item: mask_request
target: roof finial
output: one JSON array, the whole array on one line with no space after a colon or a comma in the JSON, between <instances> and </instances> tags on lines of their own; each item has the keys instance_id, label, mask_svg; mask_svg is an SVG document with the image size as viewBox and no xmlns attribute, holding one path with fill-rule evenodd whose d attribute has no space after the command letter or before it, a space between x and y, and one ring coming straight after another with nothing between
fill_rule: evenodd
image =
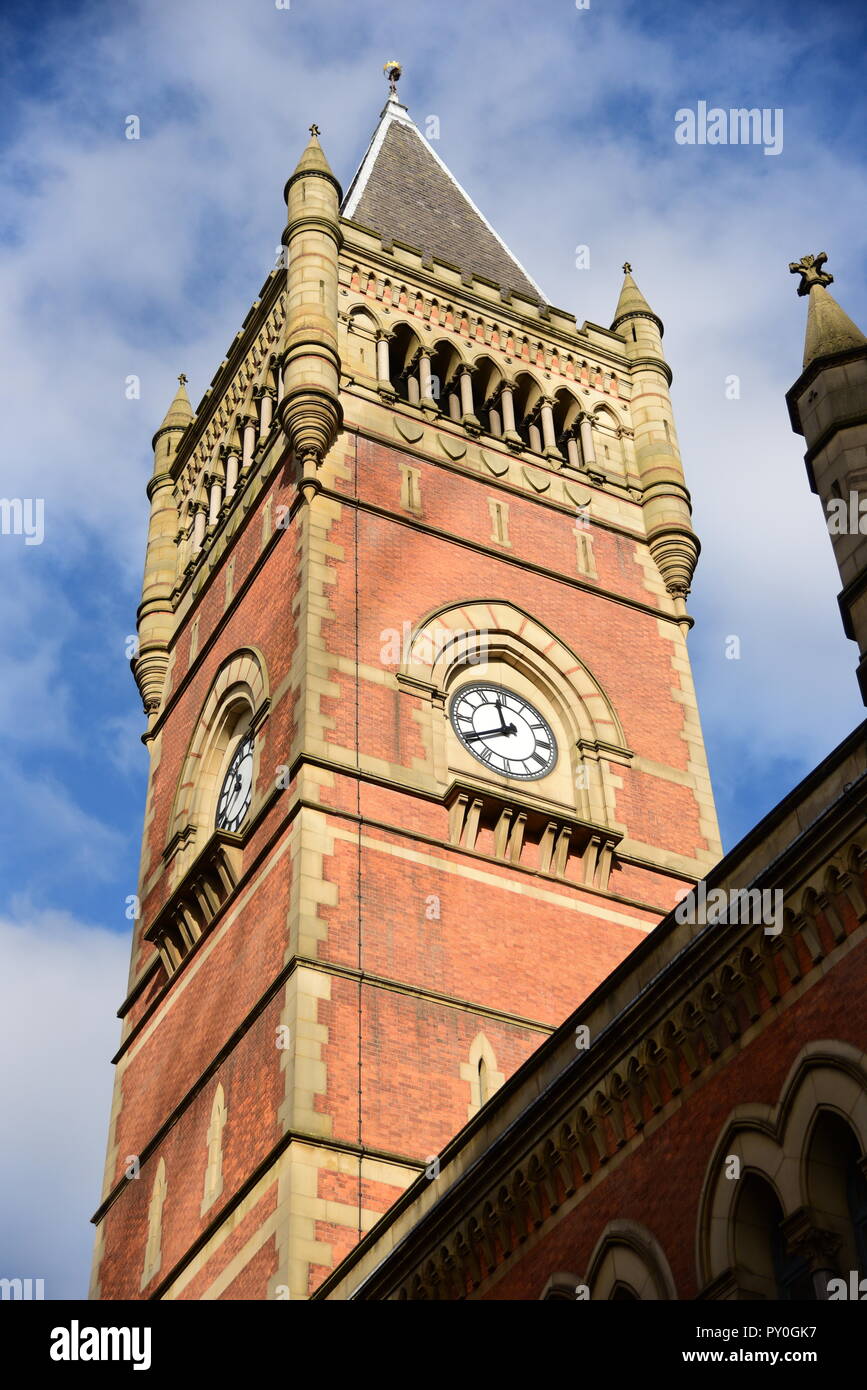
<instances>
[{"instance_id":1,"label":"roof finial","mask_svg":"<svg viewBox=\"0 0 867 1390\"><path fill-rule=\"evenodd\" d=\"M628 261L623 264L622 269L625 274L631 274L632 270L632 266Z\"/></svg>"},{"instance_id":2,"label":"roof finial","mask_svg":"<svg viewBox=\"0 0 867 1390\"><path fill-rule=\"evenodd\" d=\"M185 373L179 373L178 379L179 385L183 386L187 384L188 379Z\"/></svg>"},{"instance_id":3,"label":"roof finial","mask_svg":"<svg viewBox=\"0 0 867 1390\"><path fill-rule=\"evenodd\" d=\"M397 84L402 74L402 66L397 60L389 60L384 66L383 70L389 80L390 98L397 100Z\"/></svg>"},{"instance_id":4,"label":"roof finial","mask_svg":"<svg viewBox=\"0 0 867 1390\"><path fill-rule=\"evenodd\" d=\"M834 281L834 277L829 273L822 271L822 266L826 263L828 258L826 252L820 252L816 256L810 255L803 256L800 261L789 263L790 273L799 273L802 277L798 287L799 296L809 295L810 291L815 285L826 286Z\"/></svg>"},{"instance_id":5,"label":"roof finial","mask_svg":"<svg viewBox=\"0 0 867 1390\"><path fill-rule=\"evenodd\" d=\"M318 137L320 133L320 129L316 123L313 123L309 128L309 132L312 137Z\"/></svg>"}]
</instances>

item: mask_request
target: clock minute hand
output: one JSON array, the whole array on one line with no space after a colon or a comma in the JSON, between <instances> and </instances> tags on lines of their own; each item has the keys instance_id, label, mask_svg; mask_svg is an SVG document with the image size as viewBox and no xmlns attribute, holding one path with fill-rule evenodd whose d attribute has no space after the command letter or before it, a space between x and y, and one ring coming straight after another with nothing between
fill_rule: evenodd
<instances>
[{"instance_id":1,"label":"clock minute hand","mask_svg":"<svg viewBox=\"0 0 867 1390\"><path fill-rule=\"evenodd\" d=\"M503 724L502 728L494 728L490 730L465 734L464 737L467 742L477 740L482 738L499 737L505 734L511 735L515 733L517 729L512 725L507 725Z\"/></svg>"}]
</instances>

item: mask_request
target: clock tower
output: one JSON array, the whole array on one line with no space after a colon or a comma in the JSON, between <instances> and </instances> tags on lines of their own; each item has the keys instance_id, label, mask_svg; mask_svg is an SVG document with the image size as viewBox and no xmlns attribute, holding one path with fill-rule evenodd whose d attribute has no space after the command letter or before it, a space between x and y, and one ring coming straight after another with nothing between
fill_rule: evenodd
<instances>
[{"instance_id":1,"label":"clock tower","mask_svg":"<svg viewBox=\"0 0 867 1390\"><path fill-rule=\"evenodd\" d=\"M687 595L698 551L669 397L661 324L627 269L611 327L585 323L552 306L417 129L397 95L398 66L389 64L390 98L345 198L313 130L286 190L284 249L193 414L183 382L155 438L148 539L134 674L143 699L150 761L135 929L97 1229L93 1298L304 1299L422 1171L433 1185L448 1142L719 857L720 846L687 649Z\"/></svg>"}]
</instances>

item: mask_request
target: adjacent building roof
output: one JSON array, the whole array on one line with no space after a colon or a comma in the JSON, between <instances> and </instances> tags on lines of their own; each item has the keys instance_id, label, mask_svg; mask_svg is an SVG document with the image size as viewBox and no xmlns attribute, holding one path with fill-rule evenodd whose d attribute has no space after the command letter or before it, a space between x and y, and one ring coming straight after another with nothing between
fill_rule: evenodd
<instances>
[{"instance_id":1,"label":"adjacent building roof","mask_svg":"<svg viewBox=\"0 0 867 1390\"><path fill-rule=\"evenodd\" d=\"M410 118L406 107L393 94L387 103L366 154L350 186L342 209L343 215L379 233L387 242L399 241L420 250L425 256L439 259L542 303L547 299L475 205Z\"/></svg>"}]
</instances>

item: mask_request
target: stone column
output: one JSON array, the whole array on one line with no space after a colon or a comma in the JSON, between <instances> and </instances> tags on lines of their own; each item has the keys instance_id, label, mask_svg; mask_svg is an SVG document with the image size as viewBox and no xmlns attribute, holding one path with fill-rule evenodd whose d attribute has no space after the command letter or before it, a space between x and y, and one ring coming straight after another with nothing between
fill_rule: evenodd
<instances>
[{"instance_id":1,"label":"stone column","mask_svg":"<svg viewBox=\"0 0 867 1390\"><path fill-rule=\"evenodd\" d=\"M217 523L222 505L223 489L223 466L219 457L213 462L210 478L208 526L213 526Z\"/></svg>"},{"instance_id":2,"label":"stone column","mask_svg":"<svg viewBox=\"0 0 867 1390\"><path fill-rule=\"evenodd\" d=\"M469 367L461 367L459 376L461 399L461 410L463 414L460 421L465 425L469 425L476 430L482 430L472 405L472 374Z\"/></svg>"},{"instance_id":3,"label":"stone column","mask_svg":"<svg viewBox=\"0 0 867 1390\"><path fill-rule=\"evenodd\" d=\"M432 371L431 364L431 354L426 350L422 350L419 357L420 404L424 409L437 410L437 404L433 397Z\"/></svg>"},{"instance_id":4,"label":"stone column","mask_svg":"<svg viewBox=\"0 0 867 1390\"><path fill-rule=\"evenodd\" d=\"M524 444L516 429L514 406L514 394L512 385L504 384L501 390L501 402L504 432L503 436L508 445L514 449L520 449Z\"/></svg>"},{"instance_id":5,"label":"stone column","mask_svg":"<svg viewBox=\"0 0 867 1390\"><path fill-rule=\"evenodd\" d=\"M377 365L377 374L380 386L391 390L389 349L388 342L388 335L380 333L377 337L376 345Z\"/></svg>"},{"instance_id":6,"label":"stone column","mask_svg":"<svg viewBox=\"0 0 867 1390\"><path fill-rule=\"evenodd\" d=\"M236 489L239 470L239 459L237 448L233 446L226 450L225 459L226 479L225 496L228 503Z\"/></svg>"},{"instance_id":7,"label":"stone column","mask_svg":"<svg viewBox=\"0 0 867 1390\"><path fill-rule=\"evenodd\" d=\"M261 392L260 403L259 436L261 440L266 437L270 429L273 409L273 399L269 390L265 389Z\"/></svg>"},{"instance_id":8,"label":"stone column","mask_svg":"<svg viewBox=\"0 0 867 1390\"><path fill-rule=\"evenodd\" d=\"M583 462L585 469L596 464L596 458L592 430L591 417L585 413L580 417L580 433Z\"/></svg>"},{"instance_id":9,"label":"stone column","mask_svg":"<svg viewBox=\"0 0 867 1390\"><path fill-rule=\"evenodd\" d=\"M207 521L207 513L205 501L201 499L194 504L195 510L193 529L193 553L198 554L201 550L204 539Z\"/></svg>"},{"instance_id":10,"label":"stone column","mask_svg":"<svg viewBox=\"0 0 867 1390\"><path fill-rule=\"evenodd\" d=\"M244 416L242 422L243 439L242 466L245 471L251 467L256 445L256 423L250 416Z\"/></svg>"},{"instance_id":11,"label":"stone column","mask_svg":"<svg viewBox=\"0 0 867 1390\"><path fill-rule=\"evenodd\" d=\"M546 398L541 405L541 420L544 451L546 457L558 462L562 462L562 455L557 447L554 423L553 408L553 401Z\"/></svg>"},{"instance_id":12,"label":"stone column","mask_svg":"<svg viewBox=\"0 0 867 1390\"><path fill-rule=\"evenodd\" d=\"M570 466L576 469L580 469L581 465L580 456L577 441L573 433L567 437L566 446L567 444L567 459Z\"/></svg>"}]
</instances>

